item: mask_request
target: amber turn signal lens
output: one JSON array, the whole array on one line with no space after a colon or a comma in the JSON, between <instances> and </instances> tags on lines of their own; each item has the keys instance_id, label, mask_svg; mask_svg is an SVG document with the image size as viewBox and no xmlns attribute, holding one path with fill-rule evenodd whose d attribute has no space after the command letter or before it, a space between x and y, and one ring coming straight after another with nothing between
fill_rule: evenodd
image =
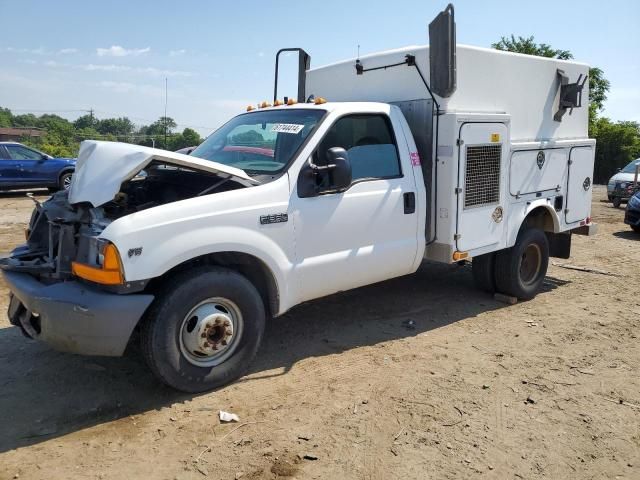
<instances>
[{"instance_id":1,"label":"amber turn signal lens","mask_svg":"<svg viewBox=\"0 0 640 480\"><path fill-rule=\"evenodd\" d=\"M453 260L456 261L464 260L464 259L468 258L468 252L465 252L457 251L453 253Z\"/></svg>"},{"instance_id":2,"label":"amber turn signal lens","mask_svg":"<svg viewBox=\"0 0 640 480\"><path fill-rule=\"evenodd\" d=\"M124 276L122 272L122 266L119 254L116 248L112 243L106 245L103 254L103 262L102 266L94 266L72 261L72 270L73 274L81 278L97 283L108 285L118 285L124 283Z\"/></svg>"}]
</instances>

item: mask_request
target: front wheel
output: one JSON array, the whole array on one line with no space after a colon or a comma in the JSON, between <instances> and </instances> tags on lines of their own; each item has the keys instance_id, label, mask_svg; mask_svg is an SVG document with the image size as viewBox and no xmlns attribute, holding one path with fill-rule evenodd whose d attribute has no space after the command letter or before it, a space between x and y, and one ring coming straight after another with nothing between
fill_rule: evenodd
<instances>
[{"instance_id":1,"label":"front wheel","mask_svg":"<svg viewBox=\"0 0 640 480\"><path fill-rule=\"evenodd\" d=\"M159 294L156 301L147 315L141 330L142 349L147 363L154 374L164 383L178 390L191 393L202 392L230 383L245 373L256 354L264 332L266 312L262 298L251 282L235 271L214 267L204 267L182 273L174 278Z\"/></svg>"},{"instance_id":2,"label":"front wheel","mask_svg":"<svg viewBox=\"0 0 640 480\"><path fill-rule=\"evenodd\" d=\"M501 251L496 255L495 270L495 277L497 291L525 300L533 299L540 289L547 271L549 258L549 247L547 238L544 232L535 228L529 228L520 231L515 245L511 248Z\"/></svg>"},{"instance_id":3,"label":"front wheel","mask_svg":"<svg viewBox=\"0 0 640 480\"><path fill-rule=\"evenodd\" d=\"M621 206L622 202L622 201L621 197L617 196L613 198L612 203L613 207L618 208Z\"/></svg>"}]
</instances>

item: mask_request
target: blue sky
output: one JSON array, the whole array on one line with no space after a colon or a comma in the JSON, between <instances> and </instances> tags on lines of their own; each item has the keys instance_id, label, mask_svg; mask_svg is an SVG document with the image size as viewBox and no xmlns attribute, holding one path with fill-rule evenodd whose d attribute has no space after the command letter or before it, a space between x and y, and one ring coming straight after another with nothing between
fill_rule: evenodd
<instances>
[{"instance_id":1,"label":"blue sky","mask_svg":"<svg viewBox=\"0 0 640 480\"><path fill-rule=\"evenodd\" d=\"M358 43L362 54L413 44L427 44L427 23L447 4L443 1L357 1L309 0L301 2L236 0L232 2L174 1L60 1L0 0L0 105L16 111L51 111L72 119L92 107L98 117L129 116L136 124L152 122L164 113L164 79L168 78L168 114L182 126L195 126L203 135L252 103L270 99L273 86L273 58L279 47L302 46L312 55L312 67L356 56ZM576 59L602 68L612 85L604 114L615 120L640 120L640 2L636 0L574 1L459 0L455 2L458 42L488 47L502 35L534 35L537 41L572 51ZM281 93L295 94L293 58L285 60L282 75L291 79L282 83Z\"/></svg>"}]
</instances>

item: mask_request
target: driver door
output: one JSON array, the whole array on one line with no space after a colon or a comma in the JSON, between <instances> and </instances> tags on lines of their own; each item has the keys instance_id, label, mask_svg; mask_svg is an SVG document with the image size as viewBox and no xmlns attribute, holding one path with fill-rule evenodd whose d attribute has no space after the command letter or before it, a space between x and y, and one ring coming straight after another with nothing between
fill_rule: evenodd
<instances>
[{"instance_id":1,"label":"driver door","mask_svg":"<svg viewBox=\"0 0 640 480\"><path fill-rule=\"evenodd\" d=\"M300 198L296 187L292 193L290 209L293 215L296 245L294 275L298 301L303 301L410 273L413 269L418 247L418 218L415 207L416 185L411 167L401 167L410 165L407 148L398 148L391 119L387 114L358 114L340 117L329 130L312 156L313 164L322 165L328 148L341 147L347 151L352 168L352 183L345 191L321 193L309 198ZM320 179L316 182L321 185L324 180ZM399 124L395 131L401 131Z\"/></svg>"}]
</instances>

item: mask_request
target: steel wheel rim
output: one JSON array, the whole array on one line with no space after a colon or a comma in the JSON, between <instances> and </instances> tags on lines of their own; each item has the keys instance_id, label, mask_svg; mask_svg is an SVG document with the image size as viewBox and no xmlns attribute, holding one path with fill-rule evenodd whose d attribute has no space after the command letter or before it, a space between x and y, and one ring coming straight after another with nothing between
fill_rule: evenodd
<instances>
[{"instance_id":1,"label":"steel wheel rim","mask_svg":"<svg viewBox=\"0 0 640 480\"><path fill-rule=\"evenodd\" d=\"M533 243L527 246L521 255L519 271L521 280L524 285L529 285L533 283L537 280L541 268L542 260L542 253L540 248L537 244Z\"/></svg>"},{"instance_id":2,"label":"steel wheel rim","mask_svg":"<svg viewBox=\"0 0 640 480\"><path fill-rule=\"evenodd\" d=\"M72 175L68 175L63 178L63 188L66 190L70 188L72 181Z\"/></svg>"},{"instance_id":3,"label":"steel wheel rim","mask_svg":"<svg viewBox=\"0 0 640 480\"><path fill-rule=\"evenodd\" d=\"M231 357L237 348L243 332L243 319L240 309L235 303L228 299L220 297L213 297L200 302L190 310L181 323L179 334L179 340L180 350L184 358L190 363L199 367L211 367L219 365Z\"/></svg>"}]
</instances>

